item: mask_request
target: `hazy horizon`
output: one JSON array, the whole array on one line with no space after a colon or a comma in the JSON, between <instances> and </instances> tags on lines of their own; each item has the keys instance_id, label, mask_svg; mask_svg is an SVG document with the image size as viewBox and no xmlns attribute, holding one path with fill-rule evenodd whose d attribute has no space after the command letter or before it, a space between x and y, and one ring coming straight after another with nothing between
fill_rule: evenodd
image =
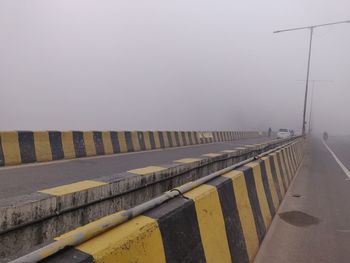
<instances>
[{"instance_id":1,"label":"hazy horizon","mask_svg":"<svg viewBox=\"0 0 350 263\"><path fill-rule=\"evenodd\" d=\"M298 0L233 2L229 1L99 1L30 1L2 0L0 4L0 81L1 88L0 107L3 117L0 123L0 130L225 130L262 130L283 128L300 129L305 86L308 44L308 30L273 35L274 30L350 19L350 1L304 1ZM335 134L350 134L350 124L343 121L350 109L348 104L350 75L347 74L350 67L350 23L316 30L314 36L310 79L325 80L316 82L313 103L313 128L319 132L325 130Z\"/></svg>"}]
</instances>

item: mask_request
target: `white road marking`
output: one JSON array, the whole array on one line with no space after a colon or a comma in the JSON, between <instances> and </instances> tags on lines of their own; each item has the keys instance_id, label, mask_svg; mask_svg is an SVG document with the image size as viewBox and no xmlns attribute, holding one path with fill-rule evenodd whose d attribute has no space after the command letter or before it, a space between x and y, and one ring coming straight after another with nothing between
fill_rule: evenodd
<instances>
[{"instance_id":1,"label":"white road marking","mask_svg":"<svg viewBox=\"0 0 350 263\"><path fill-rule=\"evenodd\" d=\"M335 160L342 169L347 176L348 178L345 180L350 180L350 172L343 164L335 154L325 142L326 141L322 140L323 142L323 143L327 149L331 154Z\"/></svg>"}]
</instances>

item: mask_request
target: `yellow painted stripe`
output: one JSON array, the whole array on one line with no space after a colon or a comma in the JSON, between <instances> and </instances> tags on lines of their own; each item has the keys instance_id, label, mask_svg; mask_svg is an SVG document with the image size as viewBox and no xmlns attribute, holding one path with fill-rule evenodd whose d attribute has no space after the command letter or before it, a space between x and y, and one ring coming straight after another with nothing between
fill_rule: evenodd
<instances>
[{"instance_id":1,"label":"yellow painted stripe","mask_svg":"<svg viewBox=\"0 0 350 263\"><path fill-rule=\"evenodd\" d=\"M208 185L202 185L185 194L186 197L190 198L194 201L199 227L201 239L204 250L206 261L208 263L212 262L214 263L219 261L222 262L232 262L228 243L226 233L225 225L221 208L219 196L215 187Z\"/></svg>"},{"instance_id":2,"label":"yellow painted stripe","mask_svg":"<svg viewBox=\"0 0 350 263\"><path fill-rule=\"evenodd\" d=\"M290 183L292 178L291 177L291 171L289 165L288 159L285 152L286 152L285 149L282 149L282 153L281 154L283 155L281 155L284 161L284 162L286 169L289 180L289 185Z\"/></svg>"},{"instance_id":3,"label":"yellow painted stripe","mask_svg":"<svg viewBox=\"0 0 350 263\"><path fill-rule=\"evenodd\" d=\"M19 149L18 133L16 132L1 132L1 140L4 158L5 161L5 165L11 165L20 164L21 162L20 147Z\"/></svg>"},{"instance_id":4,"label":"yellow painted stripe","mask_svg":"<svg viewBox=\"0 0 350 263\"><path fill-rule=\"evenodd\" d=\"M144 216L139 216L131 220L96 237L76 247L79 250L91 255L96 263L119 262L141 262L164 263L166 262L164 249L160 230L157 221L151 218Z\"/></svg>"},{"instance_id":5,"label":"yellow painted stripe","mask_svg":"<svg viewBox=\"0 0 350 263\"><path fill-rule=\"evenodd\" d=\"M82 181L70 184L60 186L52 188L41 190L37 192L39 192L48 194L56 196L60 196L68 194L85 190L91 188L97 187L102 185L106 185L107 183L97 181L87 180L86 181Z\"/></svg>"},{"instance_id":6,"label":"yellow painted stripe","mask_svg":"<svg viewBox=\"0 0 350 263\"><path fill-rule=\"evenodd\" d=\"M183 159L176 160L173 162L180 163L186 163L184 164L188 163L191 163L196 162L202 160L198 158L185 158Z\"/></svg>"},{"instance_id":7,"label":"yellow painted stripe","mask_svg":"<svg viewBox=\"0 0 350 263\"><path fill-rule=\"evenodd\" d=\"M223 175L232 179L236 202L240 220L242 227L249 259L249 262L253 262L253 260L258 250L259 244L255 223L249 199L248 194L245 178L243 172L239 171L233 171Z\"/></svg>"},{"instance_id":8,"label":"yellow painted stripe","mask_svg":"<svg viewBox=\"0 0 350 263\"><path fill-rule=\"evenodd\" d=\"M223 155L219 153L207 153L209 154L204 154L201 156L210 157L217 157Z\"/></svg>"},{"instance_id":9,"label":"yellow painted stripe","mask_svg":"<svg viewBox=\"0 0 350 263\"><path fill-rule=\"evenodd\" d=\"M286 158L287 158L290 171L290 177L292 181L294 174L294 169L291 157L288 151L287 150L286 148L285 152Z\"/></svg>"},{"instance_id":10,"label":"yellow painted stripe","mask_svg":"<svg viewBox=\"0 0 350 263\"><path fill-rule=\"evenodd\" d=\"M279 206L279 201L276 188L275 187L274 181L272 176L270 159L267 157L263 157L262 159L265 163L266 170L268 181L269 186L272 198L272 199L274 206L276 212Z\"/></svg>"},{"instance_id":11,"label":"yellow painted stripe","mask_svg":"<svg viewBox=\"0 0 350 263\"><path fill-rule=\"evenodd\" d=\"M274 164L275 168L275 169L277 176L279 187L281 190L282 197L283 197L287 189L284 188L281 172L279 168L277 157L277 155L276 154L272 154Z\"/></svg>"},{"instance_id":12,"label":"yellow painted stripe","mask_svg":"<svg viewBox=\"0 0 350 263\"><path fill-rule=\"evenodd\" d=\"M83 135L85 147L87 156L96 156L96 149L95 144L93 138L93 133L91 132L83 132Z\"/></svg>"},{"instance_id":13,"label":"yellow painted stripe","mask_svg":"<svg viewBox=\"0 0 350 263\"><path fill-rule=\"evenodd\" d=\"M155 145L156 149L162 148L161 147L159 135L157 131L155 131L153 132Z\"/></svg>"},{"instance_id":14,"label":"yellow painted stripe","mask_svg":"<svg viewBox=\"0 0 350 263\"><path fill-rule=\"evenodd\" d=\"M176 140L175 132L173 130L171 133L171 138L173 147L174 147L178 146Z\"/></svg>"},{"instance_id":15,"label":"yellow painted stripe","mask_svg":"<svg viewBox=\"0 0 350 263\"><path fill-rule=\"evenodd\" d=\"M137 131L132 131L131 134L132 143L134 151L140 151L140 147L141 149L139 139Z\"/></svg>"},{"instance_id":16,"label":"yellow painted stripe","mask_svg":"<svg viewBox=\"0 0 350 263\"><path fill-rule=\"evenodd\" d=\"M147 131L145 132L143 132L145 146L146 150L150 150L152 149L150 139L149 132Z\"/></svg>"},{"instance_id":17,"label":"yellow painted stripe","mask_svg":"<svg viewBox=\"0 0 350 263\"><path fill-rule=\"evenodd\" d=\"M73 136L72 132L62 132L61 134L63 150L64 152L64 158L66 159L70 158L74 158L76 157L75 152L73 140Z\"/></svg>"},{"instance_id":18,"label":"yellow painted stripe","mask_svg":"<svg viewBox=\"0 0 350 263\"><path fill-rule=\"evenodd\" d=\"M272 218L269 208L265 191L263 184L260 165L256 162L254 162L246 164L246 166L251 167L253 171L254 178L257 194L260 208L263 218L266 229L270 226Z\"/></svg>"},{"instance_id":19,"label":"yellow painted stripe","mask_svg":"<svg viewBox=\"0 0 350 263\"><path fill-rule=\"evenodd\" d=\"M49 135L47 131L42 131L44 132L34 132L34 142L35 146L36 160L39 161L51 161L52 159L52 153L50 144Z\"/></svg>"},{"instance_id":20,"label":"yellow painted stripe","mask_svg":"<svg viewBox=\"0 0 350 263\"><path fill-rule=\"evenodd\" d=\"M111 138L110 132L106 131L104 131L103 133L102 131L102 136L104 148L105 154L113 154L113 148Z\"/></svg>"},{"instance_id":21,"label":"yellow painted stripe","mask_svg":"<svg viewBox=\"0 0 350 263\"><path fill-rule=\"evenodd\" d=\"M117 132L119 144L120 146L120 152L123 153L127 152L127 146L126 142L125 133L123 132Z\"/></svg>"},{"instance_id":22,"label":"yellow painted stripe","mask_svg":"<svg viewBox=\"0 0 350 263\"><path fill-rule=\"evenodd\" d=\"M280 161L281 165L282 171L280 171L280 175L284 177L287 185L287 189L289 185L289 178L287 174L285 165L284 160L282 155L281 150L280 150L276 152L276 158L278 158L279 156L281 163Z\"/></svg>"},{"instance_id":23,"label":"yellow painted stripe","mask_svg":"<svg viewBox=\"0 0 350 263\"><path fill-rule=\"evenodd\" d=\"M127 172L137 174L139 175L143 175L146 174L159 172L168 169L163 167L157 166L149 166L147 167L136 169L130 170Z\"/></svg>"},{"instance_id":24,"label":"yellow painted stripe","mask_svg":"<svg viewBox=\"0 0 350 263\"><path fill-rule=\"evenodd\" d=\"M170 147L169 146L169 142L168 138L167 133L168 132L164 131L161 133L163 134L164 146L166 148Z\"/></svg>"}]
</instances>

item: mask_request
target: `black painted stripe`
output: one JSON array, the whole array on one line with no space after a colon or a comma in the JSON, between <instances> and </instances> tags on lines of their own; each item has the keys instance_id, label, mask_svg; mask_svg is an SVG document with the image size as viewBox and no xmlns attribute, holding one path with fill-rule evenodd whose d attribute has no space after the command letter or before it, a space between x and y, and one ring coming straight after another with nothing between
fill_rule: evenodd
<instances>
[{"instance_id":1,"label":"black painted stripe","mask_svg":"<svg viewBox=\"0 0 350 263\"><path fill-rule=\"evenodd\" d=\"M288 188L286 182L286 180L283 173L281 162L280 158L277 158L280 156L277 154L275 155L276 157L278 168L280 170L280 174L282 179L282 183L284 188L284 192L286 192Z\"/></svg>"},{"instance_id":2,"label":"black painted stripe","mask_svg":"<svg viewBox=\"0 0 350 263\"><path fill-rule=\"evenodd\" d=\"M185 146L187 145L186 135L185 137L185 132L181 132L181 136L180 134L181 138L182 136L183 146Z\"/></svg>"},{"instance_id":3,"label":"black painted stripe","mask_svg":"<svg viewBox=\"0 0 350 263\"><path fill-rule=\"evenodd\" d=\"M281 202L282 198L282 194L279 183L278 182L278 178L276 169L274 161L273 156L269 156L271 171L272 176L274 184L279 201ZM282 169L281 171L281 167L279 164L279 169L282 180L283 186L285 191L286 189L286 184L285 179L282 174L283 174ZM278 155L277 153L276 158Z\"/></svg>"},{"instance_id":4,"label":"black painted stripe","mask_svg":"<svg viewBox=\"0 0 350 263\"><path fill-rule=\"evenodd\" d=\"M213 133L213 139L216 143L218 140L217 132L213 132L212 135Z\"/></svg>"},{"instance_id":5,"label":"black painted stripe","mask_svg":"<svg viewBox=\"0 0 350 263\"><path fill-rule=\"evenodd\" d=\"M150 141L151 149L156 149L155 141L154 136L154 132L151 131L147 134L149 134Z\"/></svg>"},{"instance_id":6,"label":"black painted stripe","mask_svg":"<svg viewBox=\"0 0 350 263\"><path fill-rule=\"evenodd\" d=\"M189 141L189 143L188 141L189 145L193 145L192 134L192 132L187 132L188 137Z\"/></svg>"},{"instance_id":7,"label":"black painted stripe","mask_svg":"<svg viewBox=\"0 0 350 263\"><path fill-rule=\"evenodd\" d=\"M294 146L290 147L289 148L289 152L293 165L293 176L296 171L298 166L297 167L297 163L294 153L295 153L294 150Z\"/></svg>"},{"instance_id":8,"label":"black painted stripe","mask_svg":"<svg viewBox=\"0 0 350 263\"><path fill-rule=\"evenodd\" d=\"M84 141L83 132L79 131L74 131L72 132L73 136L73 140L75 152L77 158L82 157L86 157L86 152L85 145Z\"/></svg>"},{"instance_id":9,"label":"black painted stripe","mask_svg":"<svg viewBox=\"0 0 350 263\"><path fill-rule=\"evenodd\" d=\"M64 154L62 140L62 133L58 131L50 131L48 132L49 138L51 151L53 160L59 160L64 158Z\"/></svg>"},{"instance_id":10,"label":"black painted stripe","mask_svg":"<svg viewBox=\"0 0 350 263\"><path fill-rule=\"evenodd\" d=\"M244 174L245 179L248 192L249 199L252 209L254 219L256 227L256 229L260 245L262 241L266 232L266 229L262 215L256 189L255 181L252 168L251 167L243 167L238 170L241 170Z\"/></svg>"},{"instance_id":11,"label":"black painted stripe","mask_svg":"<svg viewBox=\"0 0 350 263\"><path fill-rule=\"evenodd\" d=\"M176 198L144 214L147 216L156 219L158 223L162 237L163 244L167 263L176 262L205 262L205 256L203 246L201 240L199 227L194 202L190 200L182 198Z\"/></svg>"},{"instance_id":12,"label":"black painted stripe","mask_svg":"<svg viewBox=\"0 0 350 263\"><path fill-rule=\"evenodd\" d=\"M207 183L208 184L216 187L218 192L221 207L225 224L226 233L228 241L231 257L233 262L240 262L244 263L249 261L245 240L242 227L239 216L234 190L231 178L219 177Z\"/></svg>"},{"instance_id":13,"label":"black painted stripe","mask_svg":"<svg viewBox=\"0 0 350 263\"><path fill-rule=\"evenodd\" d=\"M275 210L272 197L270 186L268 180L265 161L261 160L260 163L261 173L264 190L267 200L269 208L270 213L272 217L275 215Z\"/></svg>"},{"instance_id":14,"label":"black painted stripe","mask_svg":"<svg viewBox=\"0 0 350 263\"><path fill-rule=\"evenodd\" d=\"M124 133L126 142L127 150L127 152L132 152L134 151L133 147L132 140L131 132L129 131L125 131Z\"/></svg>"},{"instance_id":15,"label":"black painted stripe","mask_svg":"<svg viewBox=\"0 0 350 263\"><path fill-rule=\"evenodd\" d=\"M176 146L180 146L179 136L179 132L176 131L175 134Z\"/></svg>"},{"instance_id":16,"label":"black painted stripe","mask_svg":"<svg viewBox=\"0 0 350 263\"><path fill-rule=\"evenodd\" d=\"M0 136L0 166L4 166L5 164L4 156L3 152L1 138L1 134Z\"/></svg>"},{"instance_id":17,"label":"black painted stripe","mask_svg":"<svg viewBox=\"0 0 350 263\"><path fill-rule=\"evenodd\" d=\"M289 176L289 180L291 180L291 174L292 172L290 164L288 155L287 154L287 150L286 148L282 150L283 154L284 161L285 161L287 171ZM288 168L289 166L289 170Z\"/></svg>"},{"instance_id":18,"label":"black painted stripe","mask_svg":"<svg viewBox=\"0 0 350 263\"><path fill-rule=\"evenodd\" d=\"M158 134L160 143L160 147L163 148L165 148L164 137L163 138L163 133L159 131Z\"/></svg>"},{"instance_id":19,"label":"black painted stripe","mask_svg":"<svg viewBox=\"0 0 350 263\"><path fill-rule=\"evenodd\" d=\"M221 134L218 130L217 134L217 138L219 143L221 140Z\"/></svg>"},{"instance_id":20,"label":"black painted stripe","mask_svg":"<svg viewBox=\"0 0 350 263\"><path fill-rule=\"evenodd\" d=\"M18 134L19 145L21 158L21 162L24 163L31 163L36 161L35 147L34 142L34 136L33 132L29 131L19 131Z\"/></svg>"},{"instance_id":21,"label":"black painted stripe","mask_svg":"<svg viewBox=\"0 0 350 263\"><path fill-rule=\"evenodd\" d=\"M292 178L294 171L293 165L292 163L291 156L289 154L289 148L288 146L285 150L285 153L286 159L288 163L290 168L290 174L291 172L290 177L291 178Z\"/></svg>"},{"instance_id":22,"label":"black painted stripe","mask_svg":"<svg viewBox=\"0 0 350 263\"><path fill-rule=\"evenodd\" d=\"M169 147L174 147L173 142L171 136L171 132L168 131L166 132L169 144Z\"/></svg>"},{"instance_id":23,"label":"black painted stripe","mask_svg":"<svg viewBox=\"0 0 350 263\"><path fill-rule=\"evenodd\" d=\"M282 152L281 152L276 155L278 164L279 169L280 168L282 180L283 184L285 184L285 188L288 189L289 185L289 180L287 174L287 168L284 164L284 167L286 171L285 173L283 172L282 165L282 161L281 156Z\"/></svg>"},{"instance_id":24,"label":"black painted stripe","mask_svg":"<svg viewBox=\"0 0 350 263\"><path fill-rule=\"evenodd\" d=\"M194 132L195 144L199 144L198 137L198 133L196 132Z\"/></svg>"},{"instance_id":25,"label":"black painted stripe","mask_svg":"<svg viewBox=\"0 0 350 263\"><path fill-rule=\"evenodd\" d=\"M139 138L140 150L142 151L146 150L145 142L144 133L142 132L137 132L138 140Z\"/></svg>"},{"instance_id":26,"label":"black painted stripe","mask_svg":"<svg viewBox=\"0 0 350 263\"><path fill-rule=\"evenodd\" d=\"M99 155L104 155L105 153L105 152L102 136L102 132L98 131L94 131L93 134L93 138L96 151L96 154Z\"/></svg>"},{"instance_id":27,"label":"black painted stripe","mask_svg":"<svg viewBox=\"0 0 350 263\"><path fill-rule=\"evenodd\" d=\"M288 186L289 186L291 178L290 179L290 175L288 167L288 160L285 154L284 148L283 150L282 148L281 155L280 157L283 158L284 163L286 172L286 174L288 181ZM281 161L282 163L282 158Z\"/></svg>"},{"instance_id":28,"label":"black painted stripe","mask_svg":"<svg viewBox=\"0 0 350 263\"><path fill-rule=\"evenodd\" d=\"M90 255L86 253L71 247L64 249L57 253L43 260L39 261L41 263L67 263L65 262L74 263L93 263L94 261L93 257Z\"/></svg>"},{"instance_id":29,"label":"black painted stripe","mask_svg":"<svg viewBox=\"0 0 350 263\"><path fill-rule=\"evenodd\" d=\"M292 176L294 172L294 168L292 162L291 155L290 157L289 151L290 147L287 147L285 150L285 155L287 159L290 169L291 175Z\"/></svg>"},{"instance_id":30,"label":"black painted stripe","mask_svg":"<svg viewBox=\"0 0 350 263\"><path fill-rule=\"evenodd\" d=\"M120 153L120 145L118 137L118 133L115 131L111 131L110 133L112 145L113 151L113 153Z\"/></svg>"}]
</instances>

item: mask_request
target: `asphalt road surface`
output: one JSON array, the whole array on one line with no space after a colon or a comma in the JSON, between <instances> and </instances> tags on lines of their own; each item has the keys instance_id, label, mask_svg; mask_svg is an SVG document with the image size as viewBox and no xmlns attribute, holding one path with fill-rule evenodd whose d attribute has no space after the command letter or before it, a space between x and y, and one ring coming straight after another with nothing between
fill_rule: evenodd
<instances>
[{"instance_id":1,"label":"asphalt road surface","mask_svg":"<svg viewBox=\"0 0 350 263\"><path fill-rule=\"evenodd\" d=\"M229 142L225 142L164 149L151 151L122 154L58 161L47 163L40 163L9 167L0 168L0 199L26 194L49 188L71 183L83 180L94 179L99 177L108 176L133 169L154 165L166 164L178 159L194 157L198 157L203 154L222 151L249 144L253 144L271 140L272 138L265 137L263 138L245 139Z\"/></svg>"},{"instance_id":2,"label":"asphalt road surface","mask_svg":"<svg viewBox=\"0 0 350 263\"><path fill-rule=\"evenodd\" d=\"M327 143L328 149L320 139L313 138L309 140L304 161L287 194L269 230L255 259L255 263L331 263L350 263L350 171L350 137L330 137Z\"/></svg>"}]
</instances>

